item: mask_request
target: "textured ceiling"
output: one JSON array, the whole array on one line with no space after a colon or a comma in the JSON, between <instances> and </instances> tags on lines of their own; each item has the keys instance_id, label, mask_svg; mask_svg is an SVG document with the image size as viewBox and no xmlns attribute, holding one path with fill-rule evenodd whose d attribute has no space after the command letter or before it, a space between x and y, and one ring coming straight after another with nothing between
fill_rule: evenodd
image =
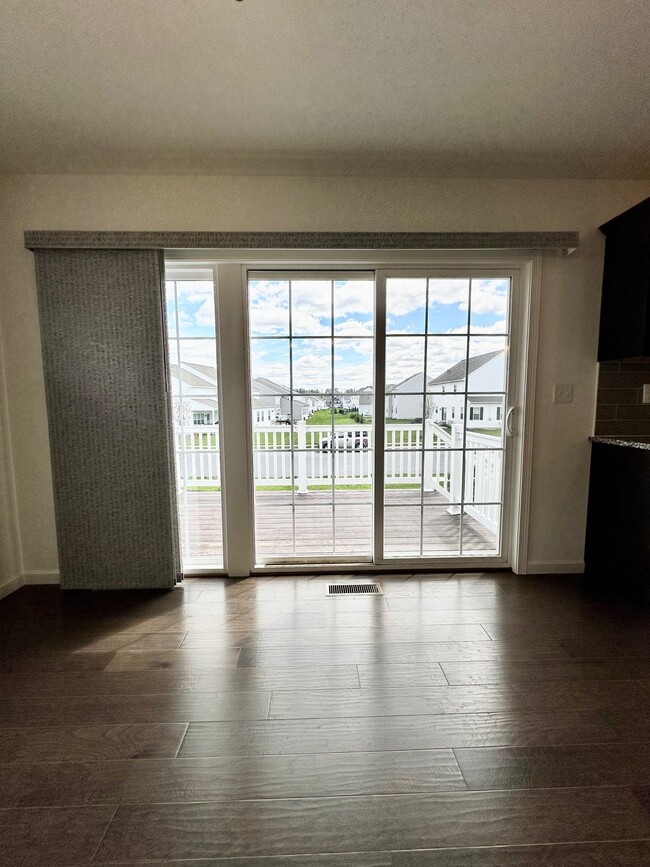
<instances>
[{"instance_id":1,"label":"textured ceiling","mask_svg":"<svg viewBox=\"0 0 650 867\"><path fill-rule=\"evenodd\" d=\"M131 172L307 174L403 174L466 177L650 177L650 2L643 0L349 0L3 0L0 68L2 120L0 170L8 172Z\"/></svg>"}]
</instances>

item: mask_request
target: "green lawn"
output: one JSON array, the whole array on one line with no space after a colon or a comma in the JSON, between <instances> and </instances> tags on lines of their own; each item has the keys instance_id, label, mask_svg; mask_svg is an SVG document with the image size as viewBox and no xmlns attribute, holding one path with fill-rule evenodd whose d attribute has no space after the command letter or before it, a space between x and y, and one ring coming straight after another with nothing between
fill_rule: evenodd
<instances>
[{"instance_id":1,"label":"green lawn","mask_svg":"<svg viewBox=\"0 0 650 867\"><path fill-rule=\"evenodd\" d=\"M478 428L469 430L468 433L473 433L488 435L497 437L501 437L501 428L486 428L482 429Z\"/></svg>"},{"instance_id":2,"label":"green lawn","mask_svg":"<svg viewBox=\"0 0 650 867\"><path fill-rule=\"evenodd\" d=\"M307 425L324 425L331 426L332 420L332 415L331 410L325 409L321 410L318 410L312 413L307 420ZM334 413L334 424L345 424L349 425L354 424L358 424L352 417L350 413Z\"/></svg>"}]
</instances>

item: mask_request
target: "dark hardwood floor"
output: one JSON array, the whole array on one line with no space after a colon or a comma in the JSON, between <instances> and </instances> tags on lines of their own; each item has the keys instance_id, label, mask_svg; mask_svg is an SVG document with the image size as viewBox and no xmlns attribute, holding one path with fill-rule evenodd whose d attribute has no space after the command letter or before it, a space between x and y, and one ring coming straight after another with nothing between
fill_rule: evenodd
<instances>
[{"instance_id":1,"label":"dark hardwood floor","mask_svg":"<svg viewBox=\"0 0 650 867\"><path fill-rule=\"evenodd\" d=\"M5 867L74 867L78 865L213 867L637 867L650 864L650 615L624 603L584 594L579 578L488 573L459 575L381 575L384 597L325 597L329 577L256 578L244 580L194 579L167 593L61 593L54 587L26 587L0 602L0 863Z\"/></svg>"}]
</instances>

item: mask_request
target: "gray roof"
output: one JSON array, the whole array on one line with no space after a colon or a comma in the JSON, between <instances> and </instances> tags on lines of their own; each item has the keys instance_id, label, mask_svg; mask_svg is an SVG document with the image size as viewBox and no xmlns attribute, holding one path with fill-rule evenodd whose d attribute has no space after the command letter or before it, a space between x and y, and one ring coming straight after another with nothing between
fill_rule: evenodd
<instances>
[{"instance_id":1,"label":"gray roof","mask_svg":"<svg viewBox=\"0 0 650 867\"><path fill-rule=\"evenodd\" d=\"M255 377L252 381L258 389L263 389L272 394L289 394L289 388L264 377Z\"/></svg>"},{"instance_id":2,"label":"gray roof","mask_svg":"<svg viewBox=\"0 0 650 867\"><path fill-rule=\"evenodd\" d=\"M211 385L196 375L195 371L197 371L205 376L211 376L216 387L216 369L194 364L187 362L182 362L179 372L179 366L175 364L170 364L170 370L173 376L178 379L180 378L188 385L198 388L210 389ZM211 374L206 372L211 370Z\"/></svg>"},{"instance_id":3,"label":"gray roof","mask_svg":"<svg viewBox=\"0 0 650 867\"><path fill-rule=\"evenodd\" d=\"M393 385L387 386L387 392L392 392L396 391L402 386L412 380L419 377L423 378L423 374L421 372L412 374L401 381Z\"/></svg>"},{"instance_id":4,"label":"gray roof","mask_svg":"<svg viewBox=\"0 0 650 867\"><path fill-rule=\"evenodd\" d=\"M466 363L464 359L463 361L457 363L429 382L429 386L447 382L456 382L464 379L466 374ZM469 358L469 366L468 375L474 372L491 360L501 354L505 350L498 350Z\"/></svg>"}]
</instances>

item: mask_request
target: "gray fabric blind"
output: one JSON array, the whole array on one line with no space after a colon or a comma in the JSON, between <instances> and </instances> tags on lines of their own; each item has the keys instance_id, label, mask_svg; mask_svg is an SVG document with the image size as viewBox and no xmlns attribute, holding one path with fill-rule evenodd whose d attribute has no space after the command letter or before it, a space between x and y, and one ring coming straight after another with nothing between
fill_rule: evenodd
<instances>
[{"instance_id":1,"label":"gray fabric blind","mask_svg":"<svg viewBox=\"0 0 650 867\"><path fill-rule=\"evenodd\" d=\"M61 583L64 589L166 588L180 579L180 571L166 358L164 308L162 301L163 261L160 250L83 250L35 250L36 273L49 426Z\"/></svg>"}]
</instances>

